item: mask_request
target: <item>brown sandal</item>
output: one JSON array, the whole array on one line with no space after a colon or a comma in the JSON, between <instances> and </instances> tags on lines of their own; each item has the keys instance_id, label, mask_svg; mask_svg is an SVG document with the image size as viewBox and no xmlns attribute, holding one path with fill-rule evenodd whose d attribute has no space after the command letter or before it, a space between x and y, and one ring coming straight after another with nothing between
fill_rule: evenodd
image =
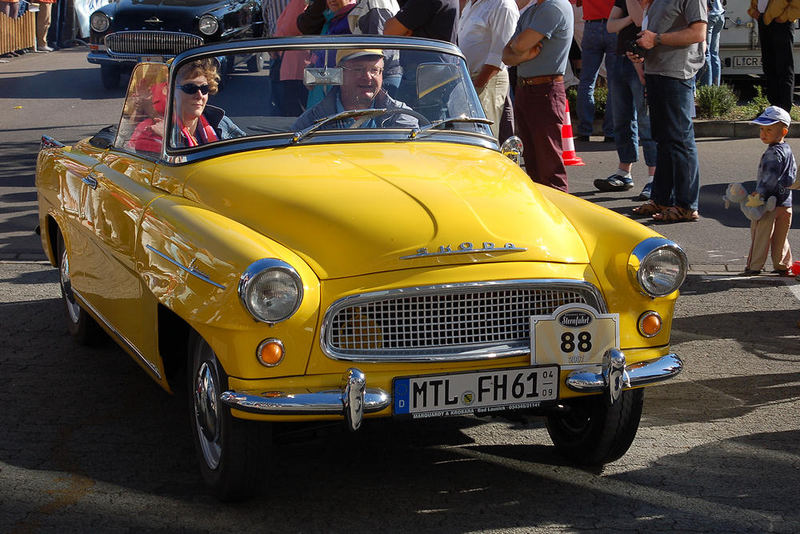
<instances>
[{"instance_id":1,"label":"brown sandal","mask_svg":"<svg viewBox=\"0 0 800 534\"><path fill-rule=\"evenodd\" d=\"M634 214L642 216L651 216L657 214L667 208L657 204L651 200L648 201L632 210Z\"/></svg>"},{"instance_id":2,"label":"brown sandal","mask_svg":"<svg viewBox=\"0 0 800 534\"><path fill-rule=\"evenodd\" d=\"M668 223L677 222L684 222L697 221L699 218L699 214L696 210L692 210L687 208L683 208L676 206L670 206L657 213L652 214L652 218L657 221Z\"/></svg>"}]
</instances>

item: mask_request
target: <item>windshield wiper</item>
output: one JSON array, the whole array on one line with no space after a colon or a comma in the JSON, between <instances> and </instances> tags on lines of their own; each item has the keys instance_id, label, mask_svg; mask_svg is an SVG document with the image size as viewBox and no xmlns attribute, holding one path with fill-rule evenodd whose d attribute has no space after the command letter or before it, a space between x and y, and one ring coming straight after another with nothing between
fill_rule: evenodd
<instances>
[{"instance_id":1,"label":"windshield wiper","mask_svg":"<svg viewBox=\"0 0 800 534\"><path fill-rule=\"evenodd\" d=\"M315 123L300 131L295 133L291 139L291 143L297 143L306 137L314 133L322 127L327 124L334 121L357 117L371 116L384 114L388 111L386 108L364 108L366 109L346 110L341 112L318 120Z\"/></svg>"},{"instance_id":2,"label":"windshield wiper","mask_svg":"<svg viewBox=\"0 0 800 534\"><path fill-rule=\"evenodd\" d=\"M485 118L473 117L468 117L464 115L453 117L451 117L435 121L421 127L414 128L410 133L408 138L413 139L426 132L441 125L457 122L470 123L480 123L489 125L493 124L493 121Z\"/></svg>"}]
</instances>

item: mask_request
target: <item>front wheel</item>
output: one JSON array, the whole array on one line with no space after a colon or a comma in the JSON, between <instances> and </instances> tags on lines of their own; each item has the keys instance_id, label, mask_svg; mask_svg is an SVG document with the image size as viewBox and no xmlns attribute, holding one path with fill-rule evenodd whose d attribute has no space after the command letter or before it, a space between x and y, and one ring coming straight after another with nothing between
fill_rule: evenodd
<instances>
[{"instance_id":1,"label":"front wheel","mask_svg":"<svg viewBox=\"0 0 800 534\"><path fill-rule=\"evenodd\" d=\"M242 500L255 494L262 487L267 475L267 460L272 440L270 424L265 423L254 423L237 419L232 416L229 408L220 401L219 396L227 386L227 378L210 346L200 336L194 335L190 345L189 386L189 404L193 437L202 475L207 485L220 500L227 501Z\"/></svg>"},{"instance_id":2,"label":"front wheel","mask_svg":"<svg viewBox=\"0 0 800 534\"><path fill-rule=\"evenodd\" d=\"M625 390L613 405L609 405L605 396L582 397L565 402L568 412L560 414L548 416L546 426L552 440L558 451L575 463L588 466L597 466L617 460L625 454L631 445L638 429L642 411L644 394L643 389Z\"/></svg>"}]
</instances>

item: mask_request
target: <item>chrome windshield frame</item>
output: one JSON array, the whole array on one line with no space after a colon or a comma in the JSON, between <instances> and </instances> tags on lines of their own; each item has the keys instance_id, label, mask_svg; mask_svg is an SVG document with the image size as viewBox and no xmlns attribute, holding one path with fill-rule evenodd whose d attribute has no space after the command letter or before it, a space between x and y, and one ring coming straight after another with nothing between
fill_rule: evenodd
<instances>
[{"instance_id":1,"label":"chrome windshield frame","mask_svg":"<svg viewBox=\"0 0 800 534\"><path fill-rule=\"evenodd\" d=\"M178 69L186 62L197 59L217 57L223 55L242 55L256 53L268 53L275 50L305 50L309 49L330 50L332 46L338 49L359 48L376 48L394 50L413 50L445 54L465 61L463 54L457 46L451 43L424 38L352 35L331 37L314 35L309 36L272 38L221 43L194 48L176 56L169 69L170 86L166 114L168 119L172 117L174 104L171 92L174 85ZM381 129L379 136L373 131L368 135L362 130L317 132L310 143L295 144L291 141L296 132L284 132L256 135L216 142L209 146L195 147L171 148L165 138L158 162L169 166L182 165L223 155L267 148L295 147L310 144L385 142L409 141L409 129ZM489 135L475 132L452 130L441 130L424 141L447 142L477 146L499 151L499 142ZM417 143L422 141L411 139Z\"/></svg>"}]
</instances>

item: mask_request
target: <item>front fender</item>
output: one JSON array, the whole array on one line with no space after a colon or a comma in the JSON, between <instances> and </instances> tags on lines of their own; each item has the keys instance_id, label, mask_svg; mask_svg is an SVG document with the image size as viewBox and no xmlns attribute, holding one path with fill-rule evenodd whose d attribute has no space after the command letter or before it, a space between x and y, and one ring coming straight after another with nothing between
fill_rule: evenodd
<instances>
[{"instance_id":1,"label":"front fender","mask_svg":"<svg viewBox=\"0 0 800 534\"><path fill-rule=\"evenodd\" d=\"M663 298L655 298L642 294L631 281L628 270L630 255L636 246L647 238L664 236L628 218L574 196L563 193L552 188L542 187L541 191L545 197L559 207L572 224L585 245L591 266L596 275L610 312L620 314L620 339L622 347L662 346L669 343L672 317L678 290ZM658 312L664 321L660 334L646 340L644 346L638 333L637 322L642 313L650 310ZM602 226L598 227L598 221L602 221Z\"/></svg>"},{"instance_id":2,"label":"front fender","mask_svg":"<svg viewBox=\"0 0 800 534\"><path fill-rule=\"evenodd\" d=\"M187 200L174 197L162 197L152 203L143 216L136 254L137 267L146 286L161 303L179 316L204 337L214 350L229 376L244 378L264 378L303 374L307 364L318 316L320 297L319 281L314 273L298 256L279 244L245 226ZM238 284L241 275L250 264L261 258L278 258L293 266L303 280L304 296L298 311L286 321L272 326L256 321L243 306L238 295ZM255 357L258 344L266 338L279 338L284 344L287 356L278 367L267 368L259 364Z\"/></svg>"}]
</instances>

